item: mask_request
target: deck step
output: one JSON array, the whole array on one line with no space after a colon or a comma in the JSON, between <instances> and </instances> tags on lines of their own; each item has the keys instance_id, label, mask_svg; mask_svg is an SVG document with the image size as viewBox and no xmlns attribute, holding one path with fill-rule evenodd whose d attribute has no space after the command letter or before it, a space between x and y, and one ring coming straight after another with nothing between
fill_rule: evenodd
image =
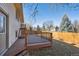
<instances>
[{"instance_id":1,"label":"deck step","mask_svg":"<svg viewBox=\"0 0 79 59\"><path fill-rule=\"evenodd\" d=\"M30 44L32 43L28 44L28 46L32 46L39 45L50 44L50 42L42 42L40 43L36 43Z\"/></svg>"},{"instance_id":2,"label":"deck step","mask_svg":"<svg viewBox=\"0 0 79 59\"><path fill-rule=\"evenodd\" d=\"M52 47L52 44L49 42L42 42L44 43L39 43L29 44L27 45L27 49L35 49L44 48L47 47L45 48L49 47Z\"/></svg>"}]
</instances>

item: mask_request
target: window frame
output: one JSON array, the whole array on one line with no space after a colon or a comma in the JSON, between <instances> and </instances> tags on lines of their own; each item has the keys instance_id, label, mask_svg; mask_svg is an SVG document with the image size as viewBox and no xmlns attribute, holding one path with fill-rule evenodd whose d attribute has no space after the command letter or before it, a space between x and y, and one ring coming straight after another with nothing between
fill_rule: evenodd
<instances>
[{"instance_id":1,"label":"window frame","mask_svg":"<svg viewBox=\"0 0 79 59\"><path fill-rule=\"evenodd\" d=\"M0 13L2 13L3 14L3 24L4 24L5 28L3 26L4 32L1 33L0 31L0 34L6 34L6 15L2 13L1 10ZM5 17L5 22L4 22L4 17ZM5 24L4 24L5 23Z\"/></svg>"},{"instance_id":2,"label":"window frame","mask_svg":"<svg viewBox=\"0 0 79 59\"><path fill-rule=\"evenodd\" d=\"M6 35L6 49L10 48L9 47L9 14L5 11L6 10L1 7L0 8L0 12L5 15L6 19L6 25L5 23L6 27L5 25L6 29L6 33L5 31Z\"/></svg>"}]
</instances>

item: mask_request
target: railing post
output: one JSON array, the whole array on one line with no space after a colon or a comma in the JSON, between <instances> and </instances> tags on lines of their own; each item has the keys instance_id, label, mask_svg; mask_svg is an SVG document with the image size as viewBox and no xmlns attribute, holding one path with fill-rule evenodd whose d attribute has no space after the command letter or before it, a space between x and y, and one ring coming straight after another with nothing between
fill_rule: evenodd
<instances>
[{"instance_id":1,"label":"railing post","mask_svg":"<svg viewBox=\"0 0 79 59\"><path fill-rule=\"evenodd\" d=\"M52 32L51 34L51 41L52 39Z\"/></svg>"},{"instance_id":2,"label":"railing post","mask_svg":"<svg viewBox=\"0 0 79 59\"><path fill-rule=\"evenodd\" d=\"M50 41L52 41L52 33L50 33Z\"/></svg>"},{"instance_id":3,"label":"railing post","mask_svg":"<svg viewBox=\"0 0 79 59\"><path fill-rule=\"evenodd\" d=\"M42 30L41 32L41 40L42 38Z\"/></svg>"},{"instance_id":4,"label":"railing post","mask_svg":"<svg viewBox=\"0 0 79 59\"><path fill-rule=\"evenodd\" d=\"M26 49L28 49L29 51L28 44L28 38L29 32L25 27L25 34L24 32L25 38L24 36L25 41L25 45Z\"/></svg>"},{"instance_id":5,"label":"railing post","mask_svg":"<svg viewBox=\"0 0 79 59\"><path fill-rule=\"evenodd\" d=\"M46 31L46 40L47 39L48 39L47 35L48 36Z\"/></svg>"}]
</instances>

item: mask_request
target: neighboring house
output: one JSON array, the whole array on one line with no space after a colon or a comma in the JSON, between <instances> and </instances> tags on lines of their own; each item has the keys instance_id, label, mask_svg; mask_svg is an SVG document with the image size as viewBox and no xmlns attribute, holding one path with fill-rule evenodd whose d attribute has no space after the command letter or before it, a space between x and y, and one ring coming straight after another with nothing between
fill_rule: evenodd
<instances>
[{"instance_id":1,"label":"neighboring house","mask_svg":"<svg viewBox=\"0 0 79 59\"><path fill-rule=\"evenodd\" d=\"M0 55L2 55L7 49L11 47L13 43L17 40L19 32L19 30L21 23L25 22L24 21L23 18L23 15L22 4L18 3L15 4L11 3L0 3Z\"/></svg>"},{"instance_id":2,"label":"neighboring house","mask_svg":"<svg viewBox=\"0 0 79 59\"><path fill-rule=\"evenodd\" d=\"M59 27L57 26L53 27L50 31L57 32L59 31Z\"/></svg>"}]
</instances>

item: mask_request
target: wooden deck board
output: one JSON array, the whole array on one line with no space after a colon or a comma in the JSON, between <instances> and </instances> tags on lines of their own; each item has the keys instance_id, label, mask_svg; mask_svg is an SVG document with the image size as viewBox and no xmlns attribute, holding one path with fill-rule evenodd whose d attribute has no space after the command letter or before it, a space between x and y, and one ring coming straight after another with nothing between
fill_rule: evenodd
<instances>
[{"instance_id":1,"label":"wooden deck board","mask_svg":"<svg viewBox=\"0 0 79 59\"><path fill-rule=\"evenodd\" d=\"M49 47L51 46L51 43L46 39L42 38L38 36L33 35L29 35L28 38L27 42L28 41L27 45L28 47L26 49L25 43L25 39L20 39L16 40L16 41L8 50L4 55L5 56L12 56L16 55L22 51L28 49L32 49L32 48L36 49L36 48Z\"/></svg>"},{"instance_id":2,"label":"wooden deck board","mask_svg":"<svg viewBox=\"0 0 79 59\"><path fill-rule=\"evenodd\" d=\"M30 44L26 45L29 47L27 49L31 50L29 49L35 49L44 48L51 47L51 43L49 42L44 42L40 43Z\"/></svg>"},{"instance_id":3,"label":"wooden deck board","mask_svg":"<svg viewBox=\"0 0 79 59\"><path fill-rule=\"evenodd\" d=\"M47 39L46 38L42 38L36 35L29 35L28 37L27 44L28 42L27 46L28 48L26 49L36 49L40 48L51 47L52 46L51 42Z\"/></svg>"},{"instance_id":4,"label":"wooden deck board","mask_svg":"<svg viewBox=\"0 0 79 59\"><path fill-rule=\"evenodd\" d=\"M42 38L38 36L34 35L29 35L28 38L27 43L29 44L36 43L47 42L49 41L45 38Z\"/></svg>"},{"instance_id":5,"label":"wooden deck board","mask_svg":"<svg viewBox=\"0 0 79 59\"><path fill-rule=\"evenodd\" d=\"M16 41L7 51L4 55L5 56L13 56L17 54L25 49L25 40L23 39L20 39L16 40Z\"/></svg>"}]
</instances>

